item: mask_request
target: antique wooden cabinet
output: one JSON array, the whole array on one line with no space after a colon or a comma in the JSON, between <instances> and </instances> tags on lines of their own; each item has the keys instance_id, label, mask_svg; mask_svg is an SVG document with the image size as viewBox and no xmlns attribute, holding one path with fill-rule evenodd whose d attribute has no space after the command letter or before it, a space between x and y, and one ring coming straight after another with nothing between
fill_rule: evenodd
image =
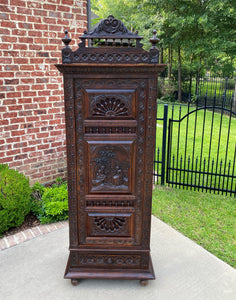
<instances>
[{"instance_id":1,"label":"antique wooden cabinet","mask_svg":"<svg viewBox=\"0 0 236 300\"><path fill-rule=\"evenodd\" d=\"M155 278L150 255L150 234L153 162L155 138L157 85L157 75L166 66L158 64L158 51L155 45L158 41L155 31L151 40L152 46L150 51L143 50L140 42L142 38L136 33L129 32L120 20L110 16L104 20L91 32L85 32L77 50L73 52L69 46L70 39L67 34L63 40L66 46L62 51L62 64L56 66L64 74L64 88L67 144L69 209L70 253L64 278L70 278L73 284L77 284L79 279L86 278L139 279L142 284L146 284L147 280Z\"/></svg>"}]
</instances>

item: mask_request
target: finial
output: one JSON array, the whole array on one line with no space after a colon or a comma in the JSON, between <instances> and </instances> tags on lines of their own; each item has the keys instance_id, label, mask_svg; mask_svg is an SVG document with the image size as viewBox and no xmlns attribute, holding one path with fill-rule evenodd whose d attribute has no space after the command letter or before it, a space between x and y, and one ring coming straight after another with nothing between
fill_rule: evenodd
<instances>
[{"instance_id":1,"label":"finial","mask_svg":"<svg viewBox=\"0 0 236 300\"><path fill-rule=\"evenodd\" d=\"M153 36L150 40L150 41L152 45L151 49L157 49L156 46L156 44L160 41L156 36L157 31L155 30L153 30Z\"/></svg>"},{"instance_id":2,"label":"finial","mask_svg":"<svg viewBox=\"0 0 236 300\"><path fill-rule=\"evenodd\" d=\"M65 36L62 40L64 43L66 48L69 48L69 43L71 42L71 38L69 38L68 33L67 29L66 31L65 29Z\"/></svg>"}]
</instances>

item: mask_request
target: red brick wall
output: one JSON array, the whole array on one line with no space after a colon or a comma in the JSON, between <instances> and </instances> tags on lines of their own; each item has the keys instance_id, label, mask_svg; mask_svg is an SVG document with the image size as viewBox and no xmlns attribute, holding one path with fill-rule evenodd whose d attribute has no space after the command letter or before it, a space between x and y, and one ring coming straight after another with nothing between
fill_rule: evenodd
<instances>
[{"instance_id":1,"label":"red brick wall","mask_svg":"<svg viewBox=\"0 0 236 300\"><path fill-rule=\"evenodd\" d=\"M82 0L0 0L0 163L7 163L11 168L15 168L30 178L31 184L37 181L43 183L52 181L59 176L66 177L66 154L63 95L63 81L62 76L53 65L61 62L61 49L63 45L61 40L64 36L64 30L68 28L69 34L72 39L71 46L74 51L77 47L78 38L87 27L86 5L88 1Z\"/></svg>"}]
</instances>

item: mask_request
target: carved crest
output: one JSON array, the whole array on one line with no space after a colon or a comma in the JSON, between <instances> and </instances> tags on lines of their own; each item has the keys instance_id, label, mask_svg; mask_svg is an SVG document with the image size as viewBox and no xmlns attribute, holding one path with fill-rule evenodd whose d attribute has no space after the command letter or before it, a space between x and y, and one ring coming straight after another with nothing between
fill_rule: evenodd
<instances>
[{"instance_id":1,"label":"carved crest","mask_svg":"<svg viewBox=\"0 0 236 300\"><path fill-rule=\"evenodd\" d=\"M99 24L89 33L87 34L92 35L96 35L94 34L103 35L112 34L112 35L116 34L117 35L127 35L136 36L126 28L124 24L119 20L114 18L114 16L110 15L107 18L99 22Z\"/></svg>"},{"instance_id":2,"label":"carved crest","mask_svg":"<svg viewBox=\"0 0 236 300\"><path fill-rule=\"evenodd\" d=\"M156 31L152 32L154 33L153 38L150 39L152 46L149 52L142 49L143 45L141 41L144 37L139 36L137 31L133 33L123 24L123 22L115 18L111 14L105 19L100 21L98 25L90 32L85 31L83 35L80 38L79 48L73 52L69 45L71 40L66 29L66 36L62 39L66 47L62 49L62 63L69 63L127 63L137 64L140 63L158 63L159 56L159 52L156 45L159 40L156 36Z\"/></svg>"}]
</instances>

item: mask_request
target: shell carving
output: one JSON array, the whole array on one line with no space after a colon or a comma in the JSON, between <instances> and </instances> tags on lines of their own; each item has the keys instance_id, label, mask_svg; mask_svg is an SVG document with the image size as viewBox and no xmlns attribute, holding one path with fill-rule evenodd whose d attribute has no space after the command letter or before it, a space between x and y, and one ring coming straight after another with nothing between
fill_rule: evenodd
<instances>
[{"instance_id":1,"label":"shell carving","mask_svg":"<svg viewBox=\"0 0 236 300\"><path fill-rule=\"evenodd\" d=\"M95 221L94 219L96 225L100 230L108 232L115 232L120 230L125 223L125 217L95 217Z\"/></svg>"},{"instance_id":2,"label":"shell carving","mask_svg":"<svg viewBox=\"0 0 236 300\"><path fill-rule=\"evenodd\" d=\"M129 113L129 111L127 107L121 100L114 97L105 97L107 98L103 99L96 103L93 109L93 115L98 116L112 117L121 116L127 116Z\"/></svg>"}]
</instances>

